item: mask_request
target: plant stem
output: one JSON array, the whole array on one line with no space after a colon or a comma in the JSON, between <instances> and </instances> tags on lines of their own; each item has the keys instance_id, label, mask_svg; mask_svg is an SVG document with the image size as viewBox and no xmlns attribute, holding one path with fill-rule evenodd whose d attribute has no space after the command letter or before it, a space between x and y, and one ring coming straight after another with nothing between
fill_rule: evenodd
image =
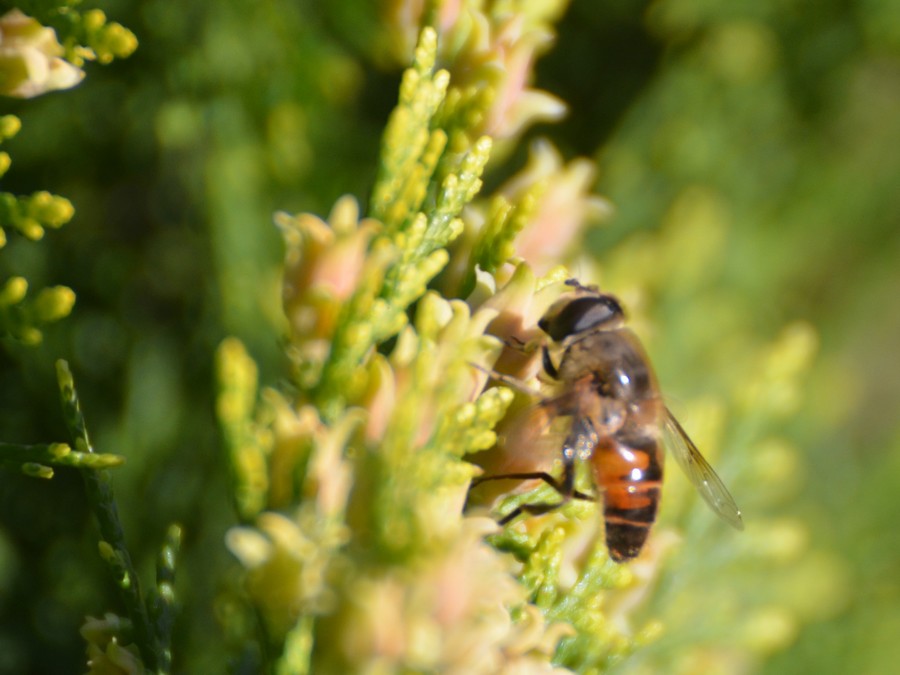
<instances>
[{"instance_id":1,"label":"plant stem","mask_svg":"<svg viewBox=\"0 0 900 675\"><path fill-rule=\"evenodd\" d=\"M130 620L133 626L135 641L145 665L150 672L157 672L160 664L160 645L151 623L141 588L139 578L127 548L124 533L113 493L109 471L88 469L81 469L88 499L97 520L101 538L101 554L113 570ZM71 373L66 361L59 359L57 363L57 374L64 417L75 447L79 452L95 453L90 443Z\"/></svg>"}]
</instances>

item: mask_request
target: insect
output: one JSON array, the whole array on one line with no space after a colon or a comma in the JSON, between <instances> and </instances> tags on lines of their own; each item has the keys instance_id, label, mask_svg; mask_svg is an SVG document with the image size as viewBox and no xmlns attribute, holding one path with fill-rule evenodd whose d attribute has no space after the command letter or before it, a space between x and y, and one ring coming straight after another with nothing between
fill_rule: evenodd
<instances>
[{"instance_id":1,"label":"insect","mask_svg":"<svg viewBox=\"0 0 900 675\"><path fill-rule=\"evenodd\" d=\"M544 373L559 386L559 392L546 397L514 379L491 371L491 377L539 397L522 431L510 434L507 445L529 446L542 436L546 441L550 427L564 418L561 449L563 472L559 479L542 470L477 477L472 485L499 479L538 479L552 486L563 499L558 503L522 503L499 522L505 524L522 514L543 514L573 499L593 500L597 498L575 489L576 462L587 462L596 488L602 492L606 542L611 559L621 563L633 559L641 552L656 517L661 495L664 457L663 446L667 446L701 496L718 516L737 529L744 529L740 510L718 476L662 401L657 380L646 354L636 335L625 324L625 313L617 299L571 279L565 283L573 288L549 308L537 325L552 341L542 346L542 361ZM561 354L555 364L550 350ZM527 451L527 447L514 447L515 452Z\"/></svg>"}]
</instances>

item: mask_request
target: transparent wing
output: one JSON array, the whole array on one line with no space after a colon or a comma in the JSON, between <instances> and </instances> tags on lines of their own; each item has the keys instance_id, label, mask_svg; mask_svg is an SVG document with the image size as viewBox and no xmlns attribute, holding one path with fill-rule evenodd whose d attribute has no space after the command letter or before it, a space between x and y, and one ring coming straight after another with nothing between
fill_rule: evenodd
<instances>
[{"instance_id":1,"label":"transparent wing","mask_svg":"<svg viewBox=\"0 0 900 675\"><path fill-rule=\"evenodd\" d=\"M564 393L558 396L548 397L530 405L503 422L498 429L498 444L502 449L507 458L505 469L509 470L514 465L520 467L529 465L542 466L549 470L562 458L566 438L570 435L578 417L571 409L570 393Z\"/></svg>"},{"instance_id":2,"label":"transparent wing","mask_svg":"<svg viewBox=\"0 0 900 675\"><path fill-rule=\"evenodd\" d=\"M713 511L728 524L739 530L744 528L740 510L724 484L690 439L687 434L670 411L666 409L664 428L666 444L690 481Z\"/></svg>"},{"instance_id":3,"label":"transparent wing","mask_svg":"<svg viewBox=\"0 0 900 675\"><path fill-rule=\"evenodd\" d=\"M506 466L501 467L506 471L532 466L550 469L561 456L565 433L559 430L560 425L554 416L552 409L540 404L533 404L520 411L511 418L503 422L498 429L498 443L506 456Z\"/></svg>"},{"instance_id":4,"label":"transparent wing","mask_svg":"<svg viewBox=\"0 0 900 675\"><path fill-rule=\"evenodd\" d=\"M491 473L505 474L539 470L550 470L556 461L561 459L564 442L574 423L571 392L558 393L554 396L546 396L539 390L515 378L472 363L473 367L487 374L490 378L527 396L532 401L518 410L512 410L496 429L500 454L494 457ZM517 399L513 405L514 409L521 399Z\"/></svg>"}]
</instances>

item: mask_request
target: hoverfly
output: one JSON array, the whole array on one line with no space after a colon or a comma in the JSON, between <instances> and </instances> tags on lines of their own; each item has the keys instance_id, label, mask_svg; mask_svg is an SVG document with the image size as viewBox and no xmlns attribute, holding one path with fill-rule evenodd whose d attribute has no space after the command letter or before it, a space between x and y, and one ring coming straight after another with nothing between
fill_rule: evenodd
<instances>
[{"instance_id":1,"label":"hoverfly","mask_svg":"<svg viewBox=\"0 0 900 675\"><path fill-rule=\"evenodd\" d=\"M620 563L633 559L641 552L656 517L662 489L664 445L671 451L693 485L716 514L736 529L743 529L742 514L727 489L661 399L657 380L646 354L636 335L625 326L625 314L617 299L571 279L565 283L574 289L555 302L537 324L550 339L553 352L562 352L555 364L547 344L542 345L542 365L547 376L559 385L559 392L549 397L535 392L516 379L490 371L492 378L539 397L527 421L528 430L513 434L506 442L526 446L538 436L546 436L550 426L563 417L566 421L561 450L563 473L558 479L544 471L509 473L476 478L471 485L499 479L538 479L552 486L563 499L556 503L523 503L499 522L504 525L523 513L535 515L551 511L573 498L595 501L594 497L575 490L576 461L587 462L596 488L602 492L606 542L610 557ZM527 451L526 447L514 447L515 452Z\"/></svg>"}]
</instances>

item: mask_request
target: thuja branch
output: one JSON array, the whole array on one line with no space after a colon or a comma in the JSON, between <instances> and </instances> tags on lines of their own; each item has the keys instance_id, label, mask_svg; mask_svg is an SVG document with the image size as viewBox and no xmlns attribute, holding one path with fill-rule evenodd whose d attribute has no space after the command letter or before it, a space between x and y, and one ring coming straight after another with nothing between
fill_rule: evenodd
<instances>
[{"instance_id":1,"label":"thuja branch","mask_svg":"<svg viewBox=\"0 0 900 675\"><path fill-rule=\"evenodd\" d=\"M126 545L124 532L113 493L108 471L82 467L81 471L88 499L97 520L101 536L99 548L101 555L109 566L115 578L132 624L135 640L145 666L152 672L159 672L166 660L163 656L163 649L150 618L141 588L139 578ZM66 361L57 360L57 375L64 418L76 450L81 453L96 454L90 441L70 370Z\"/></svg>"},{"instance_id":2,"label":"thuja branch","mask_svg":"<svg viewBox=\"0 0 900 675\"><path fill-rule=\"evenodd\" d=\"M160 670L166 672L170 671L172 658L171 649L171 639L176 607L176 600L174 586L176 560L181 546L182 530L179 525L173 524L168 528L165 539L158 556L156 568L156 585L150 594L149 610L158 638L161 657Z\"/></svg>"},{"instance_id":3,"label":"thuja branch","mask_svg":"<svg viewBox=\"0 0 900 675\"><path fill-rule=\"evenodd\" d=\"M89 468L97 470L119 466L124 462L124 458L118 455L94 453L73 452L69 445L62 443L58 443L27 445L0 443L0 462L19 467L28 475L48 479L53 477L53 466L66 466L85 469Z\"/></svg>"},{"instance_id":4,"label":"thuja branch","mask_svg":"<svg viewBox=\"0 0 900 675\"><path fill-rule=\"evenodd\" d=\"M423 29L413 64L404 74L397 106L391 116L382 141L382 164L372 197L371 216L373 236L354 294L343 304L331 338L330 348L310 397L325 420L337 420L347 401L352 399L361 378L355 376L372 347L398 334L407 323L407 309L426 292L427 286L449 261L448 245L465 229L460 216L463 206L471 201L482 186L481 176L490 155L491 138L476 133L461 120L443 109L451 88L449 72L435 68L438 35L432 28Z\"/></svg>"}]
</instances>

